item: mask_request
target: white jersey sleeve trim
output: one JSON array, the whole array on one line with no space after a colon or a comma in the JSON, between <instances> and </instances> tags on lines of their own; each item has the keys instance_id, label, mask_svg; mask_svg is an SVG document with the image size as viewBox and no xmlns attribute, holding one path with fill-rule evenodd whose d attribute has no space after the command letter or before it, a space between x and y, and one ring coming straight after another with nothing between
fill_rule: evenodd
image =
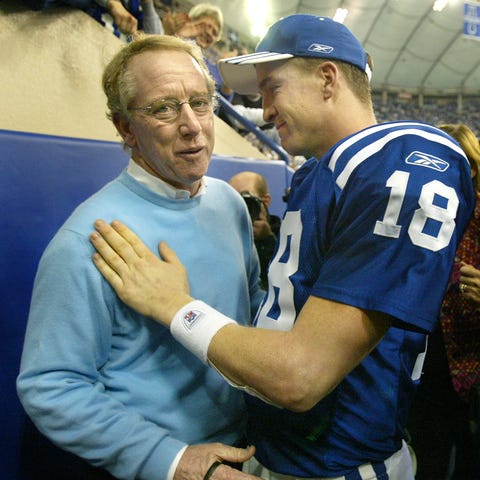
<instances>
[{"instance_id":1,"label":"white jersey sleeve trim","mask_svg":"<svg viewBox=\"0 0 480 480\"><path fill-rule=\"evenodd\" d=\"M368 145L356 153L347 163L344 169L337 175L336 182L337 186L342 189L344 188L353 171L363 162L382 149L386 144L399 137L406 135L416 135L423 138L446 146L466 158L465 153L457 144L441 135L414 128L406 128L391 132L378 140ZM350 146L374 132L400 125L407 126L423 125L421 124L393 124L383 125L379 128L374 127L358 134L349 139L340 145L332 155L329 164L329 169L333 172L342 153Z\"/></svg>"}]
</instances>

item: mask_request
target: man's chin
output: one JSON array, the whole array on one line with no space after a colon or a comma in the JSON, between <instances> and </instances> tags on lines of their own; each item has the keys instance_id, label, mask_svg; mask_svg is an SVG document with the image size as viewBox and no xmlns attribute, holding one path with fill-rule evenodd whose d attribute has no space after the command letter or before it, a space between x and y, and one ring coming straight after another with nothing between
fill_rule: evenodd
<instances>
[{"instance_id":1,"label":"man's chin","mask_svg":"<svg viewBox=\"0 0 480 480\"><path fill-rule=\"evenodd\" d=\"M299 154L293 152L296 152L296 147L287 141L282 139L281 141L281 145L284 150L290 155L294 156Z\"/></svg>"},{"instance_id":2,"label":"man's chin","mask_svg":"<svg viewBox=\"0 0 480 480\"><path fill-rule=\"evenodd\" d=\"M291 156L304 156L305 154L305 147L302 145L295 144L295 143L286 138L281 139L281 145L284 150Z\"/></svg>"}]
</instances>

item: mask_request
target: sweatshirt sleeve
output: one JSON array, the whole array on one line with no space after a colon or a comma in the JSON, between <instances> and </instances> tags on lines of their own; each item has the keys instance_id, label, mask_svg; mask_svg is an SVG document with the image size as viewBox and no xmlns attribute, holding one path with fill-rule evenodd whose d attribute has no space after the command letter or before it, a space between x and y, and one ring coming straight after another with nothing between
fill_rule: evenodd
<instances>
[{"instance_id":1,"label":"sweatshirt sleeve","mask_svg":"<svg viewBox=\"0 0 480 480\"><path fill-rule=\"evenodd\" d=\"M93 249L86 238L73 232L63 230L54 238L41 259L35 282L17 386L19 397L26 411L41 432L62 448L85 459L95 466L104 468L120 479L166 479L171 464L186 443L171 437L169 432L143 417L140 412L126 406L107 392L100 373L111 352L112 319L122 307L91 261Z\"/></svg>"}]
</instances>

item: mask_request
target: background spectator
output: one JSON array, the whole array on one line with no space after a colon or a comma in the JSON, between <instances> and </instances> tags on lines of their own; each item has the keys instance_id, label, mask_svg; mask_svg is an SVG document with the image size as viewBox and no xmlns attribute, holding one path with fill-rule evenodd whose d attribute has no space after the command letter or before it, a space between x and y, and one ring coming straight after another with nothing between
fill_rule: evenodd
<instances>
[{"instance_id":1,"label":"background spectator","mask_svg":"<svg viewBox=\"0 0 480 480\"><path fill-rule=\"evenodd\" d=\"M262 288L266 290L268 286L268 266L273 255L281 222L280 218L269 213L269 209L271 202L271 197L268 184L266 180L262 175L255 172L245 171L234 175L229 181L230 185L242 195L248 207L253 225L254 241L259 257L261 269L261 282Z\"/></svg>"}]
</instances>

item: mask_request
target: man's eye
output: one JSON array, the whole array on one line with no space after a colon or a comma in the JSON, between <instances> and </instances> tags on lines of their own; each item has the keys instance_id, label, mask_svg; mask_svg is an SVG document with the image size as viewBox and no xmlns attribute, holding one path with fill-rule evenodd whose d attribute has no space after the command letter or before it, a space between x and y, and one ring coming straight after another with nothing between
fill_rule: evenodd
<instances>
[{"instance_id":1,"label":"man's eye","mask_svg":"<svg viewBox=\"0 0 480 480\"><path fill-rule=\"evenodd\" d=\"M209 106L209 101L208 99L200 98L198 99L192 99L190 103L192 108L200 108Z\"/></svg>"},{"instance_id":2,"label":"man's eye","mask_svg":"<svg viewBox=\"0 0 480 480\"><path fill-rule=\"evenodd\" d=\"M158 104L152 105L151 113L154 115L158 114L162 115L163 114L169 114L176 111L176 105L172 102L163 102Z\"/></svg>"}]
</instances>

